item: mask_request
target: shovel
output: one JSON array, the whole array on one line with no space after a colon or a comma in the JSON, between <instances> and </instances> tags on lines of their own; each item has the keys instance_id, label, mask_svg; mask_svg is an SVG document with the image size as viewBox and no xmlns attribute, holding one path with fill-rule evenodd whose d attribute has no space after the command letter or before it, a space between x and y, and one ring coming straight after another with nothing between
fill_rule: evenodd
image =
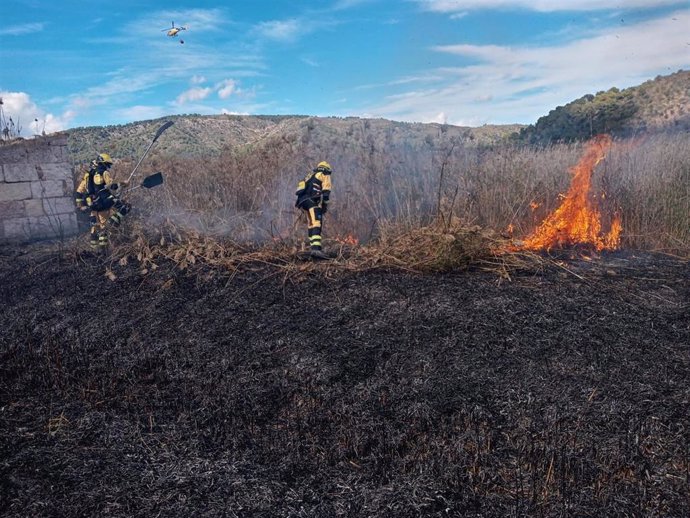
<instances>
[{"instance_id":1,"label":"shovel","mask_svg":"<svg viewBox=\"0 0 690 518\"><path fill-rule=\"evenodd\" d=\"M166 121L157 131L152 141L137 164L127 180L128 183L132 178L137 170L139 166L146 156L151 148L165 130L175 123L172 121Z\"/></svg>"},{"instance_id":2,"label":"shovel","mask_svg":"<svg viewBox=\"0 0 690 518\"><path fill-rule=\"evenodd\" d=\"M163 183L163 176L162 172L157 172L144 178L141 184L130 188L129 191L131 191L141 187L147 188L147 189L155 187Z\"/></svg>"}]
</instances>

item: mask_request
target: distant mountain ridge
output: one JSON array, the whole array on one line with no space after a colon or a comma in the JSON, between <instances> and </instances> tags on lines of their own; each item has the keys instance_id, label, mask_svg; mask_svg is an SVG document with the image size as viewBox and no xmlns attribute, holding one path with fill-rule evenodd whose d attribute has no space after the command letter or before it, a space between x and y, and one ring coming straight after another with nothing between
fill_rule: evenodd
<instances>
[{"instance_id":1,"label":"distant mountain ridge","mask_svg":"<svg viewBox=\"0 0 690 518\"><path fill-rule=\"evenodd\" d=\"M75 128L68 131L70 152L74 163L87 163L98 152L106 151L120 159L133 159L140 155L164 120L173 120L175 124L156 145L152 153L190 158L219 156L224 152L276 140L296 146L301 142L316 142L318 149L346 149L354 138L362 145L369 145L381 149L392 144L414 150L438 146L439 142L453 140L471 144L490 145L509 140L539 144L585 140L598 133L610 133L621 136L641 132L690 130L690 71L680 71L667 76L659 76L638 86L620 90L613 88L595 95L589 94L553 110L532 125L487 125L479 127L464 127L434 123L411 123L353 117L317 117L301 115L178 115L120 125Z\"/></svg>"},{"instance_id":2,"label":"distant mountain ridge","mask_svg":"<svg viewBox=\"0 0 690 518\"><path fill-rule=\"evenodd\" d=\"M258 145L273 139L296 142L308 137L329 141L331 145L338 146L356 133L360 138L364 134L374 143L379 144L384 140L404 141L413 147L431 143L440 135L449 138L456 138L478 143L490 144L502 141L521 129L524 125L487 125L475 128L429 123L413 123L399 122L382 119L366 119L355 117L332 117L251 115L176 115L158 119L113 126L76 128L69 131L69 148L75 162L82 163L92 159L94 154L104 150L119 158L133 158L139 155L151 140L157 129L166 120L171 120L175 123L156 144L154 152L164 155L172 155L190 158L216 156L230 149Z\"/></svg>"}]
</instances>

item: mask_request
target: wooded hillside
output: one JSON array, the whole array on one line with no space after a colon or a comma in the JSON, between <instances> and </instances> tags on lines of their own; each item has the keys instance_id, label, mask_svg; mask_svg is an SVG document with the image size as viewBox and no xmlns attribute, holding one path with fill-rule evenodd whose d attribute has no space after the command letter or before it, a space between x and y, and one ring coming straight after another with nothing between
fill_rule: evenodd
<instances>
[{"instance_id":1,"label":"wooded hillside","mask_svg":"<svg viewBox=\"0 0 690 518\"><path fill-rule=\"evenodd\" d=\"M540 119L533 125L523 128L516 137L520 141L540 144L588 139L592 136L601 133L607 133L619 136L628 136L639 132L682 131L690 130L690 72L682 70L668 76L659 76L638 86L620 90L614 87L606 91L586 95L564 106L559 106Z\"/></svg>"},{"instance_id":2,"label":"wooded hillside","mask_svg":"<svg viewBox=\"0 0 690 518\"><path fill-rule=\"evenodd\" d=\"M345 147L359 135L366 134L370 144L376 146L393 141L416 149L432 146L440 139L457 138L483 144L493 144L504 140L513 133L520 130L521 125L487 125L477 128L461 127L449 125L399 122L382 119L366 119L355 117L261 116L219 115L212 116L182 115L115 126L77 128L69 131L70 139L70 151L75 163L87 163L97 153L106 150L116 158L131 159L142 153L163 120L173 120L175 124L156 145L155 153L185 158L204 157L216 157L226 152L242 147L256 147L268 141L280 140L291 143L318 140L319 147Z\"/></svg>"}]
</instances>

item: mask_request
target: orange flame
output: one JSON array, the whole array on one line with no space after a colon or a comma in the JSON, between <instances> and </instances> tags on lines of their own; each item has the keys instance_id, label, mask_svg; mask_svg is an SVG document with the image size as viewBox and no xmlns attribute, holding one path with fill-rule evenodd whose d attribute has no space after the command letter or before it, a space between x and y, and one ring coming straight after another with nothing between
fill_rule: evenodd
<instances>
[{"instance_id":1,"label":"orange flame","mask_svg":"<svg viewBox=\"0 0 690 518\"><path fill-rule=\"evenodd\" d=\"M337 237L335 239L336 241L342 244L349 245L357 245L359 242L357 238L351 234L348 234L345 238Z\"/></svg>"},{"instance_id":2,"label":"orange flame","mask_svg":"<svg viewBox=\"0 0 690 518\"><path fill-rule=\"evenodd\" d=\"M622 227L620 220L616 217L612 222L610 231L605 235L601 236L601 214L589 195L594 168L605 156L613 143L609 135L600 135L588 143L585 153L575 167L570 170L573 176L568 192L562 196L563 200L558 208L548 216L534 232L524 240L524 249L539 250L578 244L591 244L599 251L606 249L614 249L619 246Z\"/></svg>"}]
</instances>

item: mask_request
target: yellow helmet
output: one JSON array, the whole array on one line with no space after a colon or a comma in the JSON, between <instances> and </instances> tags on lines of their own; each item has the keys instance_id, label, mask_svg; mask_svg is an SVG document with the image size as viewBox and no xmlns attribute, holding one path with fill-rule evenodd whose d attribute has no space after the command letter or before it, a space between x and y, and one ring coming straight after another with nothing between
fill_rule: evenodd
<instances>
[{"instance_id":1,"label":"yellow helmet","mask_svg":"<svg viewBox=\"0 0 690 518\"><path fill-rule=\"evenodd\" d=\"M321 161L317 166L316 169L317 171L328 172L328 173L333 172L329 163L325 161Z\"/></svg>"},{"instance_id":2,"label":"yellow helmet","mask_svg":"<svg viewBox=\"0 0 690 518\"><path fill-rule=\"evenodd\" d=\"M112 165L113 161L109 154L105 153L102 153L97 156L96 161L97 164Z\"/></svg>"}]
</instances>

